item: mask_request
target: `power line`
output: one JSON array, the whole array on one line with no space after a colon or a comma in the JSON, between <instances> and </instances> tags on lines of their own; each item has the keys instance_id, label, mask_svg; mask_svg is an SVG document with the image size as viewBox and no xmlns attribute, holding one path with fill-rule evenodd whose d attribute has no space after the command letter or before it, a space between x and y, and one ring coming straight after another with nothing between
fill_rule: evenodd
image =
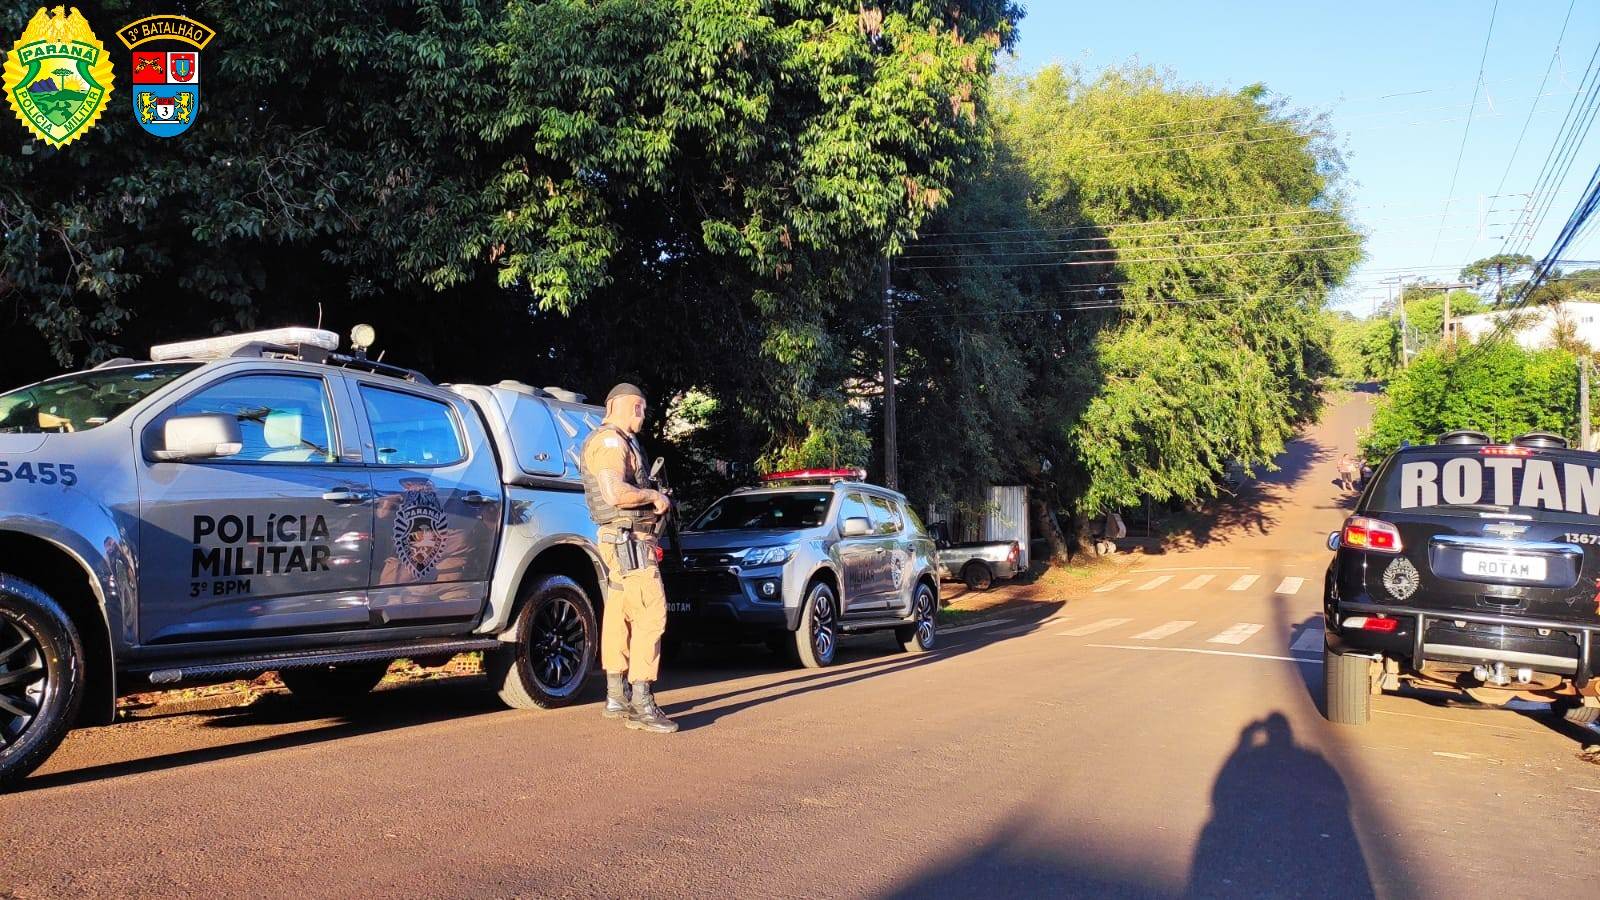
<instances>
[{"instance_id":1,"label":"power line","mask_svg":"<svg viewBox=\"0 0 1600 900\"><path fill-rule=\"evenodd\" d=\"M1446 192L1447 197L1454 194L1472 123L1471 109L1475 108L1482 85L1483 75L1498 8L1498 0L1495 0L1491 10L1491 15L1487 30L1472 98L1449 187ZM1444 216L1448 216L1449 206L1447 202L1428 262L1432 262L1437 252L1439 240L1444 228Z\"/></svg>"},{"instance_id":2,"label":"power line","mask_svg":"<svg viewBox=\"0 0 1600 900\"><path fill-rule=\"evenodd\" d=\"M1600 70L1596 70L1596 62L1600 57L1600 43L1597 43L1580 82L1579 90L1570 102L1562 123L1542 165L1519 221L1525 216L1527 220L1527 230L1516 230L1502 247L1502 253L1510 252L1513 248L1522 249L1533 240L1549 209L1559 185L1552 177L1557 168L1562 168L1561 159L1566 158L1560 181L1564 181L1577 147L1572 147L1572 138L1577 132L1577 123L1584 117L1585 111L1591 109L1595 98L1595 88L1600 85ZM1584 97L1583 85L1592 82L1588 96ZM1521 238L1515 236L1520 233L1526 236Z\"/></svg>"},{"instance_id":3,"label":"power line","mask_svg":"<svg viewBox=\"0 0 1600 900\"><path fill-rule=\"evenodd\" d=\"M997 234L1046 233L1051 234L1077 232L1092 229L1160 226L1191 223L1260 218L1279 215L1316 214L1330 215L1341 214L1347 210L1398 207L1417 207L1420 203L1348 203L1326 208L1301 205L1285 207L1279 210L1172 219L1150 219L1097 222L1071 226L1014 228L985 230L924 232L921 237L962 236ZM1474 199L1498 199L1499 195L1469 195ZM1438 201L1424 201L1430 205L1468 197L1456 197ZM1526 197L1526 194L1516 193L1502 196Z\"/></svg>"},{"instance_id":4,"label":"power line","mask_svg":"<svg viewBox=\"0 0 1600 900\"><path fill-rule=\"evenodd\" d=\"M1358 241L1350 244L1316 248L1286 248L1274 250L1218 254L1126 259L1053 262L1021 263L1010 264L998 263L993 264L987 263L958 265L914 266L900 266L900 271L943 269L1021 268L1049 266L1124 265L1174 261L1193 261L1289 254L1329 252L1348 249L1359 249L1362 244Z\"/></svg>"},{"instance_id":5,"label":"power line","mask_svg":"<svg viewBox=\"0 0 1600 900\"><path fill-rule=\"evenodd\" d=\"M1495 191L1497 195L1502 190L1511 171L1536 110L1551 72L1560 53L1566 31L1577 0L1570 0L1568 9L1544 74L1535 95L1535 99L1516 141L1505 170Z\"/></svg>"}]
</instances>

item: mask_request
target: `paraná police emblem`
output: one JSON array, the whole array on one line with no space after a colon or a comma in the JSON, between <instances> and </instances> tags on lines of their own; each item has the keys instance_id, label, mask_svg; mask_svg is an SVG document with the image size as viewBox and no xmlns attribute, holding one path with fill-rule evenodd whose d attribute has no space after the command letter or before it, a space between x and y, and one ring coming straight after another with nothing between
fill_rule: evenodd
<instances>
[{"instance_id":1,"label":"paran\u00e1 police emblem","mask_svg":"<svg viewBox=\"0 0 1600 900\"><path fill-rule=\"evenodd\" d=\"M132 51L132 102L135 121L146 131L160 137L173 137L189 129L198 115L200 105L201 51L216 34L213 30L197 21L181 15L156 15L135 21L119 29L118 38Z\"/></svg>"},{"instance_id":2,"label":"paran\u00e1 police emblem","mask_svg":"<svg viewBox=\"0 0 1600 900\"><path fill-rule=\"evenodd\" d=\"M28 131L51 146L59 149L79 137L95 124L108 103L113 85L113 65L108 53L77 8L57 7L52 12L40 7L6 57L0 78L9 104Z\"/></svg>"}]
</instances>

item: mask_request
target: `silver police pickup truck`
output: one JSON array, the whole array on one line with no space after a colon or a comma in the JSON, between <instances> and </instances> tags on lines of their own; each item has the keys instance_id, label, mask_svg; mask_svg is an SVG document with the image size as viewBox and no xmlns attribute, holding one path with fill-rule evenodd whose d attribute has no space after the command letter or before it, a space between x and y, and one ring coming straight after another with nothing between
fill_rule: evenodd
<instances>
[{"instance_id":1,"label":"silver police pickup truck","mask_svg":"<svg viewBox=\"0 0 1600 900\"><path fill-rule=\"evenodd\" d=\"M463 651L483 651L491 682L511 707L558 706L574 700L594 664L601 569L578 475L577 449L601 414L574 394L516 384L438 387L421 374L367 358L363 345L340 353L338 335L316 329L292 328L153 347L150 361L119 360L0 394L0 787L21 778L44 760L72 726L110 723L119 693L278 672L293 693L314 698L351 697L372 689L397 657L438 664Z\"/></svg>"},{"instance_id":2,"label":"silver police pickup truck","mask_svg":"<svg viewBox=\"0 0 1600 900\"><path fill-rule=\"evenodd\" d=\"M785 472L767 476L764 487L739 490L711 504L681 535L681 565L669 558L663 573L669 608L668 641L766 641L771 648L809 668L833 664L840 634L892 630L901 648L911 653L932 649L937 637L938 576L934 542L902 494L860 482L865 473L851 468Z\"/></svg>"}]
</instances>

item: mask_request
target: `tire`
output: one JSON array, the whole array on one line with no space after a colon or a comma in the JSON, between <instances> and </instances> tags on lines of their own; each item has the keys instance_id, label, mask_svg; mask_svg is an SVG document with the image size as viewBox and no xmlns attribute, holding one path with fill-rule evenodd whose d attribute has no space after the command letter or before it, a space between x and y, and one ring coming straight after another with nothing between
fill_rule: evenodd
<instances>
[{"instance_id":1,"label":"tire","mask_svg":"<svg viewBox=\"0 0 1600 900\"><path fill-rule=\"evenodd\" d=\"M936 604L933 591L926 583L919 583L914 595L913 608L913 624L895 628L895 636L903 651L913 653L927 652L935 647L937 638Z\"/></svg>"},{"instance_id":2,"label":"tire","mask_svg":"<svg viewBox=\"0 0 1600 900\"><path fill-rule=\"evenodd\" d=\"M1358 725L1366 724L1370 718L1373 661L1363 657L1335 653L1324 646L1324 678L1326 719L1337 724Z\"/></svg>"},{"instance_id":3,"label":"tire","mask_svg":"<svg viewBox=\"0 0 1600 900\"><path fill-rule=\"evenodd\" d=\"M596 663L600 630L590 599L577 581L562 575L544 575L533 582L525 591L513 629L515 640L485 654L484 667L502 702L515 709L554 708L569 705L577 699Z\"/></svg>"},{"instance_id":4,"label":"tire","mask_svg":"<svg viewBox=\"0 0 1600 900\"><path fill-rule=\"evenodd\" d=\"M1600 707L1585 706L1580 704L1562 704L1552 708L1556 711L1560 712L1565 721L1577 725L1584 726L1593 724L1600 720Z\"/></svg>"},{"instance_id":5,"label":"tire","mask_svg":"<svg viewBox=\"0 0 1600 900\"><path fill-rule=\"evenodd\" d=\"M76 718L83 697L85 673L82 643L73 623L53 598L31 583L6 575L0 575L0 791L13 785L43 763L60 744Z\"/></svg>"},{"instance_id":6,"label":"tire","mask_svg":"<svg viewBox=\"0 0 1600 900\"><path fill-rule=\"evenodd\" d=\"M390 667L390 661L375 662L281 670L278 674L281 681L297 698L312 702L336 702L349 701L366 695L380 683Z\"/></svg>"},{"instance_id":7,"label":"tire","mask_svg":"<svg viewBox=\"0 0 1600 900\"><path fill-rule=\"evenodd\" d=\"M808 590L798 629L793 634L793 644L800 664L806 668L822 668L832 665L836 657L838 636L837 599L833 590L825 581L814 581Z\"/></svg>"},{"instance_id":8,"label":"tire","mask_svg":"<svg viewBox=\"0 0 1600 900\"><path fill-rule=\"evenodd\" d=\"M980 592L989 590L994 582L994 572L987 563L979 561L968 562L962 571L962 580L970 591Z\"/></svg>"}]
</instances>

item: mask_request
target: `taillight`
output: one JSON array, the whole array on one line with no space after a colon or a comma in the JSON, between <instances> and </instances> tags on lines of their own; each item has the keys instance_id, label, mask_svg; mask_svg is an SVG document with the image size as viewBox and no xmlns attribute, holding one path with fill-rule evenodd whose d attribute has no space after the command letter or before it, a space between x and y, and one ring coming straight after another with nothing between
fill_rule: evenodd
<instances>
[{"instance_id":1,"label":"taillight","mask_svg":"<svg viewBox=\"0 0 1600 900\"><path fill-rule=\"evenodd\" d=\"M1480 448L1480 455L1489 456L1512 457L1529 457L1533 455L1533 451L1528 447L1514 446L1491 445Z\"/></svg>"},{"instance_id":2,"label":"taillight","mask_svg":"<svg viewBox=\"0 0 1600 900\"><path fill-rule=\"evenodd\" d=\"M1397 619L1379 616L1357 616L1346 618L1343 622L1344 628L1383 633L1391 633L1397 630L1399 623Z\"/></svg>"},{"instance_id":3,"label":"taillight","mask_svg":"<svg viewBox=\"0 0 1600 900\"><path fill-rule=\"evenodd\" d=\"M1377 519L1359 516L1354 516L1347 519L1342 533L1341 542L1344 547L1358 549L1397 553L1404 548L1398 531L1393 524Z\"/></svg>"},{"instance_id":4,"label":"taillight","mask_svg":"<svg viewBox=\"0 0 1600 900\"><path fill-rule=\"evenodd\" d=\"M1020 555L1020 547L1018 543L1013 540L1008 557L1008 561L1013 564L1018 562Z\"/></svg>"}]
</instances>

